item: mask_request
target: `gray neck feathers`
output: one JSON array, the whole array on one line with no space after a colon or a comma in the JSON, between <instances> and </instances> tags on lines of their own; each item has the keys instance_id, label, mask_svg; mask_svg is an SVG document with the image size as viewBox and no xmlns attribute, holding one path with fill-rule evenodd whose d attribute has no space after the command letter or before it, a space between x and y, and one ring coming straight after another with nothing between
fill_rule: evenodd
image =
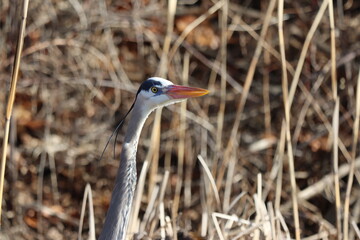
<instances>
[{"instance_id":1,"label":"gray neck feathers","mask_svg":"<svg viewBox=\"0 0 360 240\"><path fill-rule=\"evenodd\" d=\"M129 220L134 193L136 185L137 174L136 167L136 155L139 137L145 121L150 112L146 111L144 112L141 105L136 103L132 111L124 141L122 148L120 163L110 204L107 214L102 232L98 240L124 240L125 238Z\"/></svg>"}]
</instances>

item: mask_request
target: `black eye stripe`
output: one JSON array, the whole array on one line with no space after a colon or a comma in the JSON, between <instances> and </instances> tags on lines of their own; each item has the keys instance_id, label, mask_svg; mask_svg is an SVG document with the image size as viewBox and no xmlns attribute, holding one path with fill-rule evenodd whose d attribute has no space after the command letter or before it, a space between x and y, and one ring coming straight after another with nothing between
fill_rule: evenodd
<instances>
[{"instance_id":1,"label":"black eye stripe","mask_svg":"<svg viewBox=\"0 0 360 240\"><path fill-rule=\"evenodd\" d=\"M139 89L137 93L137 94L141 91L143 90L148 91L149 91L151 87L156 86L162 86L162 83L159 81L153 80L147 79L149 80L144 81L139 88Z\"/></svg>"}]
</instances>

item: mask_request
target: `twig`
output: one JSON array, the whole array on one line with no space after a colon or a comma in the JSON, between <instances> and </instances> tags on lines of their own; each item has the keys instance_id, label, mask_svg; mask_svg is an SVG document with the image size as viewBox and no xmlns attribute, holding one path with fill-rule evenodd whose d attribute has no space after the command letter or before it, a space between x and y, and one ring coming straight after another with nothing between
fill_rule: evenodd
<instances>
[{"instance_id":1,"label":"twig","mask_svg":"<svg viewBox=\"0 0 360 240\"><path fill-rule=\"evenodd\" d=\"M217 219L216 213L213 213L212 215L212 219L215 226L215 228L218 234L220 240L225 240L225 239L221 231L221 229L219 223Z\"/></svg>"},{"instance_id":2,"label":"twig","mask_svg":"<svg viewBox=\"0 0 360 240\"><path fill-rule=\"evenodd\" d=\"M341 210L340 189L339 173L338 158L338 152L339 144L338 146L339 126L339 98L336 99L336 100L333 117L333 134L332 132L333 138L333 167L334 175L333 173L334 181L334 186L336 205L336 218L337 232L337 236L339 240L341 239Z\"/></svg>"},{"instance_id":3,"label":"twig","mask_svg":"<svg viewBox=\"0 0 360 240\"><path fill-rule=\"evenodd\" d=\"M221 69L220 64L216 59L212 61L211 61L203 54L190 44L186 43L188 42L183 42L183 46L186 50L192 54L192 56L196 58L210 69L213 71L215 71L217 75L221 76ZM233 87L236 92L241 93L242 93L243 89L241 85L228 73L227 72L226 77L227 83L232 87ZM249 93L249 97L255 97L250 94ZM209 80L209 86L213 85L212 84L211 85Z\"/></svg>"},{"instance_id":4,"label":"twig","mask_svg":"<svg viewBox=\"0 0 360 240\"><path fill-rule=\"evenodd\" d=\"M0 226L1 224L2 208L3 190L5 178L6 158L7 149L9 136L10 121L12 114L13 106L15 98L16 89L21 58L21 54L23 47L23 42L25 34L26 21L27 19L28 6L29 0L23 0L23 8L21 24L17 41L16 53L14 61L14 65L12 73L11 82L10 93L8 98L5 119L5 125L3 142L2 149L1 163L0 176Z\"/></svg>"},{"instance_id":5,"label":"twig","mask_svg":"<svg viewBox=\"0 0 360 240\"><path fill-rule=\"evenodd\" d=\"M328 9L329 11L330 29L331 49L331 74L332 86L333 96L334 100L337 99L337 80L336 61L336 54L335 35L335 25L334 16L333 1L329 1Z\"/></svg>"},{"instance_id":6,"label":"twig","mask_svg":"<svg viewBox=\"0 0 360 240\"><path fill-rule=\"evenodd\" d=\"M278 220L275 216L273 204L270 200L270 202L267 202L267 208L269 212L269 216L271 227L271 239L275 240L277 235L277 229L275 223L275 221L278 222Z\"/></svg>"},{"instance_id":7,"label":"twig","mask_svg":"<svg viewBox=\"0 0 360 240\"><path fill-rule=\"evenodd\" d=\"M229 165L227 173L226 181L225 185L223 201L223 210L224 212L228 212L230 210L230 206L231 192L232 188L233 178L235 174L236 164L236 160L234 156L231 156L231 160L229 161Z\"/></svg>"},{"instance_id":8,"label":"twig","mask_svg":"<svg viewBox=\"0 0 360 240\"><path fill-rule=\"evenodd\" d=\"M352 221L351 223L355 231L358 238L360 238L360 231L355 221Z\"/></svg>"},{"instance_id":9,"label":"twig","mask_svg":"<svg viewBox=\"0 0 360 240\"><path fill-rule=\"evenodd\" d=\"M259 41L260 37L256 31L256 30L252 28L237 15L235 15L234 17L233 15L234 21L238 21L247 33L255 39L253 40ZM262 41L261 42L262 46L266 51L267 53L272 55L275 58L280 61L281 61L281 56L279 52L269 43L265 39ZM288 70L291 75L294 75L295 71L295 70L292 65L288 62L286 64ZM232 26L231 24L229 27L229 30L234 30Z\"/></svg>"},{"instance_id":10,"label":"twig","mask_svg":"<svg viewBox=\"0 0 360 240\"><path fill-rule=\"evenodd\" d=\"M82 29L86 29L88 26L88 21L83 7L78 0L69 0L69 2L77 13L79 18L81 27Z\"/></svg>"},{"instance_id":11,"label":"twig","mask_svg":"<svg viewBox=\"0 0 360 240\"><path fill-rule=\"evenodd\" d=\"M186 115L187 101L182 101L180 107L180 116L179 122L180 120L180 125L178 131L179 136L178 145L178 162L180 162L184 163L185 157L186 148L185 147L185 141L186 135L185 131L187 127ZM190 169L190 174L187 170L185 174L184 189L184 205L185 207L189 207L191 203L191 187L189 183L190 182L191 182L191 171ZM187 85L188 83L189 72L190 58L190 54L187 52L185 52L183 59L182 84ZM187 163L185 167L189 167Z\"/></svg>"},{"instance_id":12,"label":"twig","mask_svg":"<svg viewBox=\"0 0 360 240\"><path fill-rule=\"evenodd\" d=\"M173 33L174 22L175 14L176 10L177 0L170 0L168 3L167 27L167 29L163 46L163 50L157 75L164 77L167 75L167 66L170 61L169 60L171 59L168 55L170 48L171 41L171 37Z\"/></svg>"},{"instance_id":13,"label":"twig","mask_svg":"<svg viewBox=\"0 0 360 240\"><path fill-rule=\"evenodd\" d=\"M271 0L267 9L263 25L261 32L259 41L257 43L255 51L253 57L249 66L249 70L246 77L241 98L237 106L236 115L229 139L225 151L222 166L223 166L220 170L216 180L218 190L222 184L224 173L225 173L225 169L228 164L230 154L236 142L236 138L238 137L238 131L242 114L249 92L253 79L256 67L262 51L263 42L269 26L271 18L272 13L275 7L276 0Z\"/></svg>"},{"instance_id":14,"label":"twig","mask_svg":"<svg viewBox=\"0 0 360 240\"><path fill-rule=\"evenodd\" d=\"M165 239L165 218L164 203L164 199L166 187L169 179L169 171L165 171L165 172L161 186L158 199L159 203L158 210L160 215L159 217L161 229L161 235L162 239Z\"/></svg>"},{"instance_id":15,"label":"twig","mask_svg":"<svg viewBox=\"0 0 360 240\"><path fill-rule=\"evenodd\" d=\"M324 189L332 184L334 180L333 173L329 173L329 174L323 177L322 179L308 187L298 193L298 198L299 202L310 199L315 196L321 193ZM350 164L344 164L339 167L339 169L338 174L340 179L348 175L350 171ZM281 210L284 211L288 209L291 205L291 202L287 202L281 206ZM360 166L360 158L357 158L355 162L355 168L359 168Z\"/></svg>"},{"instance_id":16,"label":"twig","mask_svg":"<svg viewBox=\"0 0 360 240\"><path fill-rule=\"evenodd\" d=\"M359 129L360 111L360 69L359 69L356 92L356 101L355 106L356 104L355 119L353 129L353 140L352 151L351 153L352 157L350 165L350 171L349 173L345 199L344 206L344 217L343 226L344 236L344 240L348 240L349 222L349 215L350 197L353 181L355 170L355 162L356 152L358 140Z\"/></svg>"},{"instance_id":17,"label":"twig","mask_svg":"<svg viewBox=\"0 0 360 240\"><path fill-rule=\"evenodd\" d=\"M228 7L228 0L223 0L218 2L223 3L222 6L220 25L221 31L221 43L220 50L221 72L221 78L220 87L221 85L220 94L220 101L219 108L217 116L217 121L216 144L216 151L219 153L222 152L222 136L224 123L224 119L226 102L226 84L227 62L227 29ZM217 153L216 157L220 157Z\"/></svg>"},{"instance_id":18,"label":"twig","mask_svg":"<svg viewBox=\"0 0 360 240\"><path fill-rule=\"evenodd\" d=\"M284 230L286 235L286 239L289 240L291 239L290 236L289 230L283 217L280 211L276 211L276 215L278 219L279 218L281 224ZM282 236L277 236L280 237Z\"/></svg>"},{"instance_id":19,"label":"twig","mask_svg":"<svg viewBox=\"0 0 360 240\"><path fill-rule=\"evenodd\" d=\"M145 231L146 224L150 221L151 215L155 208L155 204L159 191L160 187L156 185L151 193L151 197L149 198L147 207L144 214L143 219L140 225L140 231Z\"/></svg>"},{"instance_id":20,"label":"twig","mask_svg":"<svg viewBox=\"0 0 360 240\"><path fill-rule=\"evenodd\" d=\"M146 160L150 162L151 164L150 172L149 177L149 193L151 192L155 184L155 181L158 168L159 153L160 143L160 138L161 120L162 108L160 108L155 111L155 118L151 136L152 144L147 155ZM163 46L163 49L158 69L156 75L163 77L167 76L168 55L170 47L171 41L171 36L173 32L174 18L175 16L177 0L171 0L168 4L167 26L167 30Z\"/></svg>"},{"instance_id":21,"label":"twig","mask_svg":"<svg viewBox=\"0 0 360 240\"><path fill-rule=\"evenodd\" d=\"M88 201L89 215L89 238L90 240L94 240L96 239L95 234L95 225L94 214L93 199L92 192L90 184L87 184L85 188L80 218L79 222L78 239L79 240L83 239L81 237L85 213L86 204Z\"/></svg>"},{"instance_id":22,"label":"twig","mask_svg":"<svg viewBox=\"0 0 360 240\"><path fill-rule=\"evenodd\" d=\"M258 174L257 175L257 194L253 194L255 195L253 196L255 205L256 213L255 222L254 222L256 225L259 224L261 218L263 221L262 216L263 218L260 204L262 197L262 177L260 173ZM260 234L260 230L258 229L257 228L254 232L253 240L259 240Z\"/></svg>"},{"instance_id":23,"label":"twig","mask_svg":"<svg viewBox=\"0 0 360 240\"><path fill-rule=\"evenodd\" d=\"M166 235L165 228L166 227L165 214L164 203L162 202L160 202L159 207L159 211L160 227L160 233L161 239L166 239Z\"/></svg>"},{"instance_id":24,"label":"twig","mask_svg":"<svg viewBox=\"0 0 360 240\"><path fill-rule=\"evenodd\" d=\"M303 45L302 51L301 51L297 66L295 72L292 82L289 94L289 105L290 109L293 101L293 100L300 76L302 68L303 67L306 56L307 51L310 45L310 43L314 35L316 30L319 25L321 19L324 14L328 4L329 0L324 0L326 1L323 1L321 6L308 33Z\"/></svg>"},{"instance_id":25,"label":"twig","mask_svg":"<svg viewBox=\"0 0 360 240\"><path fill-rule=\"evenodd\" d=\"M250 227L245 230L240 232L239 234L232 238L233 240L242 239L244 236L249 235L253 232L262 227L264 227L262 226L270 221L268 220L264 220L266 221L262 221L258 223L251 224Z\"/></svg>"},{"instance_id":26,"label":"twig","mask_svg":"<svg viewBox=\"0 0 360 240\"><path fill-rule=\"evenodd\" d=\"M275 156L279 166L278 168L277 175L275 192L275 214L277 213L276 212L280 212L281 196L282 191L283 169L284 156L285 148L286 136L285 131L286 133L286 127L284 119L282 122L282 126L280 136L279 144L278 148L277 155ZM278 219L276 222L277 235L278 237L280 233L281 235L280 227L281 223Z\"/></svg>"},{"instance_id":27,"label":"twig","mask_svg":"<svg viewBox=\"0 0 360 240\"><path fill-rule=\"evenodd\" d=\"M288 94L288 82L286 66L285 47L284 37L283 30L283 14L284 2L283 0L279 0L278 5L278 17L279 19L278 23L279 39L279 44L281 56L282 74L282 83L283 97L285 116L286 132L286 136L288 159L289 165L290 179L292 194L293 211L293 215L295 227L295 235L297 240L300 240L301 236L300 235L300 228L298 207L297 194L297 190L295 174L295 168L293 152L290 130L290 103L289 105L290 100Z\"/></svg>"},{"instance_id":28,"label":"twig","mask_svg":"<svg viewBox=\"0 0 360 240\"><path fill-rule=\"evenodd\" d=\"M224 2L225 1L219 1L210 8L205 13L200 16L194 21L188 25L177 39L170 50L169 57L170 62L173 58L177 50L186 38L190 32L194 30L199 24L206 20L209 16L213 14L217 11L223 6Z\"/></svg>"},{"instance_id":29,"label":"twig","mask_svg":"<svg viewBox=\"0 0 360 240\"><path fill-rule=\"evenodd\" d=\"M220 199L218 189L216 187L215 181L212 175L210 170L207 165L205 161L200 154L199 156L198 154L198 159L200 162L210 182L210 187L211 185L214 194L217 205L220 209Z\"/></svg>"}]
</instances>

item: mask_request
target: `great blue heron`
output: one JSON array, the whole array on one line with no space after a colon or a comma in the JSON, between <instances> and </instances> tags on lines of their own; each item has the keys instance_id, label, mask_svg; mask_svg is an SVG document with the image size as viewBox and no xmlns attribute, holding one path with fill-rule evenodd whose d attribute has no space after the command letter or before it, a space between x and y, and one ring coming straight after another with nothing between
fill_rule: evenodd
<instances>
[{"instance_id":1,"label":"great blue heron","mask_svg":"<svg viewBox=\"0 0 360 240\"><path fill-rule=\"evenodd\" d=\"M205 95L209 92L204 89L175 85L171 82L165 79L156 77L152 77L142 83L136 95L135 101L128 112L125 117L131 112L131 116L121 152L121 159L112 195L110 204L105 221L104 226L99 238L101 240L121 240L125 239L136 183L137 176L136 169L136 154L139 137L144 123L148 116L154 109L181 101L187 98Z\"/></svg>"}]
</instances>

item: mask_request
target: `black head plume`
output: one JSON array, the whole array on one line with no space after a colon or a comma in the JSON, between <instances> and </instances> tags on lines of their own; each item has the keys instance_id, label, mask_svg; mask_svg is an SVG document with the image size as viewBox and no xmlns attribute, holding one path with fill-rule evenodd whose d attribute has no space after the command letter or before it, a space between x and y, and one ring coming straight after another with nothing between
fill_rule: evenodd
<instances>
[{"instance_id":1,"label":"black head plume","mask_svg":"<svg viewBox=\"0 0 360 240\"><path fill-rule=\"evenodd\" d=\"M118 134L126 118L129 114L133 108L136 101L136 97L132 105L128 111L125 115L120 121L117 125L117 126L110 136L104 148L100 157L100 160L102 160L104 154L114 134L116 133L115 138L113 151L114 157L115 159L115 147L117 139Z\"/></svg>"}]
</instances>

